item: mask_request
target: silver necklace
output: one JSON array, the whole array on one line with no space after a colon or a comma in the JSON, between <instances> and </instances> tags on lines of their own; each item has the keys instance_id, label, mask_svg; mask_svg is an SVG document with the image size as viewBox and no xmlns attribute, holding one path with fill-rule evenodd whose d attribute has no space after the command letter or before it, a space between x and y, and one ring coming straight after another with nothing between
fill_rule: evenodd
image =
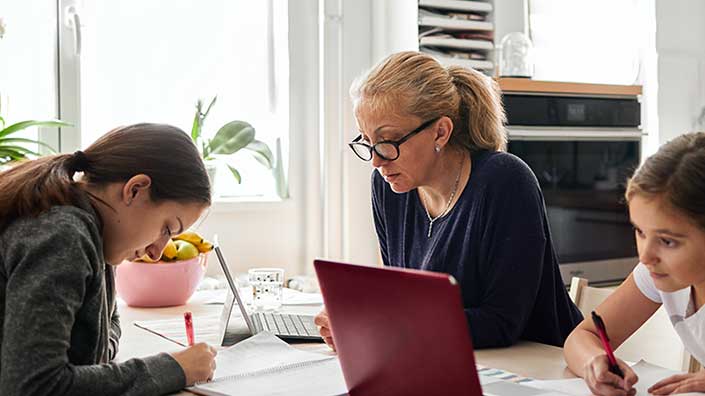
<instances>
[{"instance_id":1,"label":"silver necklace","mask_svg":"<svg viewBox=\"0 0 705 396\"><path fill-rule=\"evenodd\" d=\"M427 237L430 238L432 234L432 228L435 221L441 218L446 215L449 211L455 195L459 186L459 182L463 167L465 158L464 154L461 160L460 168L454 183L451 193L444 211L433 219L430 214L427 208L424 196L426 194L422 194L422 202L429 222L429 227Z\"/></svg>"}]
</instances>

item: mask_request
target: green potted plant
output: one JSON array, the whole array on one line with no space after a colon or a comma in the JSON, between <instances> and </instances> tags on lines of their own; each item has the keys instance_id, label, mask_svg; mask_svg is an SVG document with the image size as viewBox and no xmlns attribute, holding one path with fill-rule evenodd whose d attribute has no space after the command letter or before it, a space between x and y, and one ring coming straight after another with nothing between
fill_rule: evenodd
<instances>
[{"instance_id":1,"label":"green potted plant","mask_svg":"<svg viewBox=\"0 0 705 396\"><path fill-rule=\"evenodd\" d=\"M48 145L40 141L19 137L15 137L15 134L27 128L36 126L49 127L56 127L71 126L71 124L58 120L30 120L18 122L8 126L6 126L4 118L0 117L0 166L7 166L10 162L27 159L30 156L42 156L39 152L27 148L22 144L35 144L47 148L51 153L55 153L54 149Z\"/></svg>"},{"instance_id":2,"label":"green potted plant","mask_svg":"<svg viewBox=\"0 0 705 396\"><path fill-rule=\"evenodd\" d=\"M243 149L248 150L254 158L268 169L272 169L274 165L274 160L272 152L266 143L255 139L255 129L247 122L239 120L230 121L221 127L212 138L204 137L202 131L205 120L216 101L217 97L214 97L204 112L202 99L196 102L196 110L191 131L191 137L199 149L211 177L211 182L214 181L216 166L216 156L224 157L228 168L237 182L241 184L241 174L234 166L227 162L227 157L231 156Z\"/></svg>"}]
</instances>

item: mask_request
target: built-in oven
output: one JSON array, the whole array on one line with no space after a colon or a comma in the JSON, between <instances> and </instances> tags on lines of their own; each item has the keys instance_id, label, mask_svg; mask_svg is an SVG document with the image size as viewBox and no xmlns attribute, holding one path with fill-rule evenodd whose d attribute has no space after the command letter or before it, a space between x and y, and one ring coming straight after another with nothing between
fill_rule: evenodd
<instances>
[{"instance_id":1,"label":"built-in oven","mask_svg":"<svg viewBox=\"0 0 705 396\"><path fill-rule=\"evenodd\" d=\"M573 276L585 277L592 283L617 283L628 275L638 261L633 231L624 199L626 180L640 163L642 140L640 105L638 97L535 94L505 93L504 102L507 113L509 138L508 151L523 159L533 170L543 191L554 247L557 253L564 283L569 284Z\"/></svg>"}]
</instances>

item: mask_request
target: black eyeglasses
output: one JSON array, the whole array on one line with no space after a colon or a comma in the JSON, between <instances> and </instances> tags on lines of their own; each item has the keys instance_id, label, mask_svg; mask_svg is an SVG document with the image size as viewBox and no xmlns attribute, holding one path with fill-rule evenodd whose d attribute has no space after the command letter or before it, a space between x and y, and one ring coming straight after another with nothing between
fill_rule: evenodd
<instances>
[{"instance_id":1,"label":"black eyeglasses","mask_svg":"<svg viewBox=\"0 0 705 396\"><path fill-rule=\"evenodd\" d=\"M399 156L399 146L415 135L421 132L430 126L440 118L440 117L425 122L415 129L396 141L384 140L371 145L361 142L362 138L362 134L355 138L349 145L353 152L363 161L370 161L373 156L373 151L381 158L385 160L392 161L396 160Z\"/></svg>"}]
</instances>

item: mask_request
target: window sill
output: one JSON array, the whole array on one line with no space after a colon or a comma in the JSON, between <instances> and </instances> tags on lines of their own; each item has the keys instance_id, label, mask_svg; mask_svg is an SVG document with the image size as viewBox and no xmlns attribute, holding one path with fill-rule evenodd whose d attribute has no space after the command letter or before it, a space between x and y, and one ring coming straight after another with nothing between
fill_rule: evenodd
<instances>
[{"instance_id":1,"label":"window sill","mask_svg":"<svg viewBox=\"0 0 705 396\"><path fill-rule=\"evenodd\" d=\"M268 211L280 209L284 209L292 207L294 204L290 198L286 199L282 199L278 197L252 196L245 196L241 197L215 197L210 210L213 213L229 213L243 211Z\"/></svg>"}]
</instances>

